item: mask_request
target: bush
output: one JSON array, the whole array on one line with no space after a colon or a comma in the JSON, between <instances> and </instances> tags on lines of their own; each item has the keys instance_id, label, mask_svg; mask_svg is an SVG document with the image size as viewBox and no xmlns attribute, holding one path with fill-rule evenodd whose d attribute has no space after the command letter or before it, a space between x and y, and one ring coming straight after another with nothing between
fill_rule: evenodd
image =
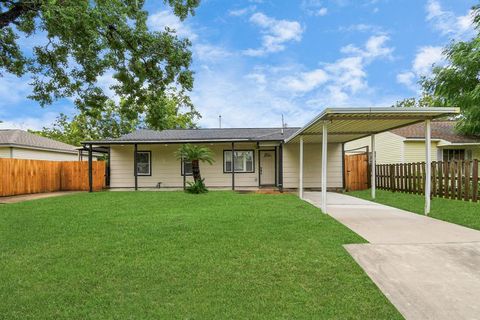
<instances>
[{"instance_id":1,"label":"bush","mask_svg":"<svg viewBox=\"0 0 480 320\"><path fill-rule=\"evenodd\" d=\"M198 194L207 193L208 191L204 183L204 179L202 179L195 182L188 182L188 186L186 188L186 192L193 194Z\"/></svg>"}]
</instances>

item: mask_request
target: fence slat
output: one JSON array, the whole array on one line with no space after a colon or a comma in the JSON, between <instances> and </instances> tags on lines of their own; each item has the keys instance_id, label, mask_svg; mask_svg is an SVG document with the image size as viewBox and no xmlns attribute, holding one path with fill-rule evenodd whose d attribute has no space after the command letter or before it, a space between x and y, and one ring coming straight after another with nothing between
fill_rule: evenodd
<instances>
[{"instance_id":1,"label":"fence slat","mask_svg":"<svg viewBox=\"0 0 480 320\"><path fill-rule=\"evenodd\" d=\"M451 199L455 199L456 195L456 189L455 180L456 176L455 169L455 162L452 161L450 167L450 181L451 191L450 195Z\"/></svg>"},{"instance_id":2,"label":"fence slat","mask_svg":"<svg viewBox=\"0 0 480 320\"><path fill-rule=\"evenodd\" d=\"M457 199L460 200L461 200L463 195L462 190L462 163L463 162L459 161L455 164L457 164L457 168L456 173L457 173L456 177L457 187Z\"/></svg>"},{"instance_id":3,"label":"fence slat","mask_svg":"<svg viewBox=\"0 0 480 320\"><path fill-rule=\"evenodd\" d=\"M464 191L464 199L465 201L469 201L471 199L470 190L470 183L471 177L470 170L471 162L467 160L466 162L465 160L464 175L464 182L465 186Z\"/></svg>"}]
</instances>

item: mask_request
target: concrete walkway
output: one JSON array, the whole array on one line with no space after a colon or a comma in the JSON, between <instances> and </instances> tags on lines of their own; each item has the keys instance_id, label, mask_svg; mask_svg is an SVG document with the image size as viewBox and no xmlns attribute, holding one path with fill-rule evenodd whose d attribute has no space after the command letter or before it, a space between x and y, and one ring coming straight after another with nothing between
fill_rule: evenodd
<instances>
[{"instance_id":1,"label":"concrete walkway","mask_svg":"<svg viewBox=\"0 0 480 320\"><path fill-rule=\"evenodd\" d=\"M78 193L83 191L60 191L58 192L40 193L21 195L12 196L0 197L0 204L6 204L22 202L26 201L46 198L55 197L73 194Z\"/></svg>"},{"instance_id":2,"label":"concrete walkway","mask_svg":"<svg viewBox=\"0 0 480 320\"><path fill-rule=\"evenodd\" d=\"M333 217L370 242L369 244L353 244L345 246L347 250L388 298L407 319L480 319L480 232L453 224L341 194L329 193L327 197L327 212ZM305 192L304 199L320 208L321 195L317 192Z\"/></svg>"}]
</instances>

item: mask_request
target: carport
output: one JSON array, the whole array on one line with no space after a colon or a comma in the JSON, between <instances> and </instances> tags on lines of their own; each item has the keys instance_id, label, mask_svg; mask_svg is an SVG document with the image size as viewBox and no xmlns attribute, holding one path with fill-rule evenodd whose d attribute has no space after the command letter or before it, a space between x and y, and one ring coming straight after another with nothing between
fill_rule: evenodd
<instances>
[{"instance_id":1,"label":"carport","mask_svg":"<svg viewBox=\"0 0 480 320\"><path fill-rule=\"evenodd\" d=\"M426 167L425 174L426 178L425 187L425 214L430 213L431 169L431 130L430 123L433 119L456 115L460 112L458 108L398 108L391 107L387 108L327 108L310 122L285 141L285 143L299 143L299 180L298 187L299 197L303 199L304 189L304 172L303 168L304 162L304 143L320 143L322 155L321 167L321 207L323 212L327 213L327 173L328 169L327 156L327 143L344 143L361 138L370 136L372 148L371 174L371 197L375 199L375 167L376 163L375 142L375 135L389 130L425 121L425 137Z\"/></svg>"}]
</instances>

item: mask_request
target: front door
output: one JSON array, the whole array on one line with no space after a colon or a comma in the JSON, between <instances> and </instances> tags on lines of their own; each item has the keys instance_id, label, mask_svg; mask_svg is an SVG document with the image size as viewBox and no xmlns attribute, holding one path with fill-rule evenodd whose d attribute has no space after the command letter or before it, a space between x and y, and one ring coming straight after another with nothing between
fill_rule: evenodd
<instances>
[{"instance_id":1,"label":"front door","mask_svg":"<svg viewBox=\"0 0 480 320\"><path fill-rule=\"evenodd\" d=\"M275 185L275 150L259 150L259 159L260 181L260 185L264 186L267 185Z\"/></svg>"}]
</instances>

